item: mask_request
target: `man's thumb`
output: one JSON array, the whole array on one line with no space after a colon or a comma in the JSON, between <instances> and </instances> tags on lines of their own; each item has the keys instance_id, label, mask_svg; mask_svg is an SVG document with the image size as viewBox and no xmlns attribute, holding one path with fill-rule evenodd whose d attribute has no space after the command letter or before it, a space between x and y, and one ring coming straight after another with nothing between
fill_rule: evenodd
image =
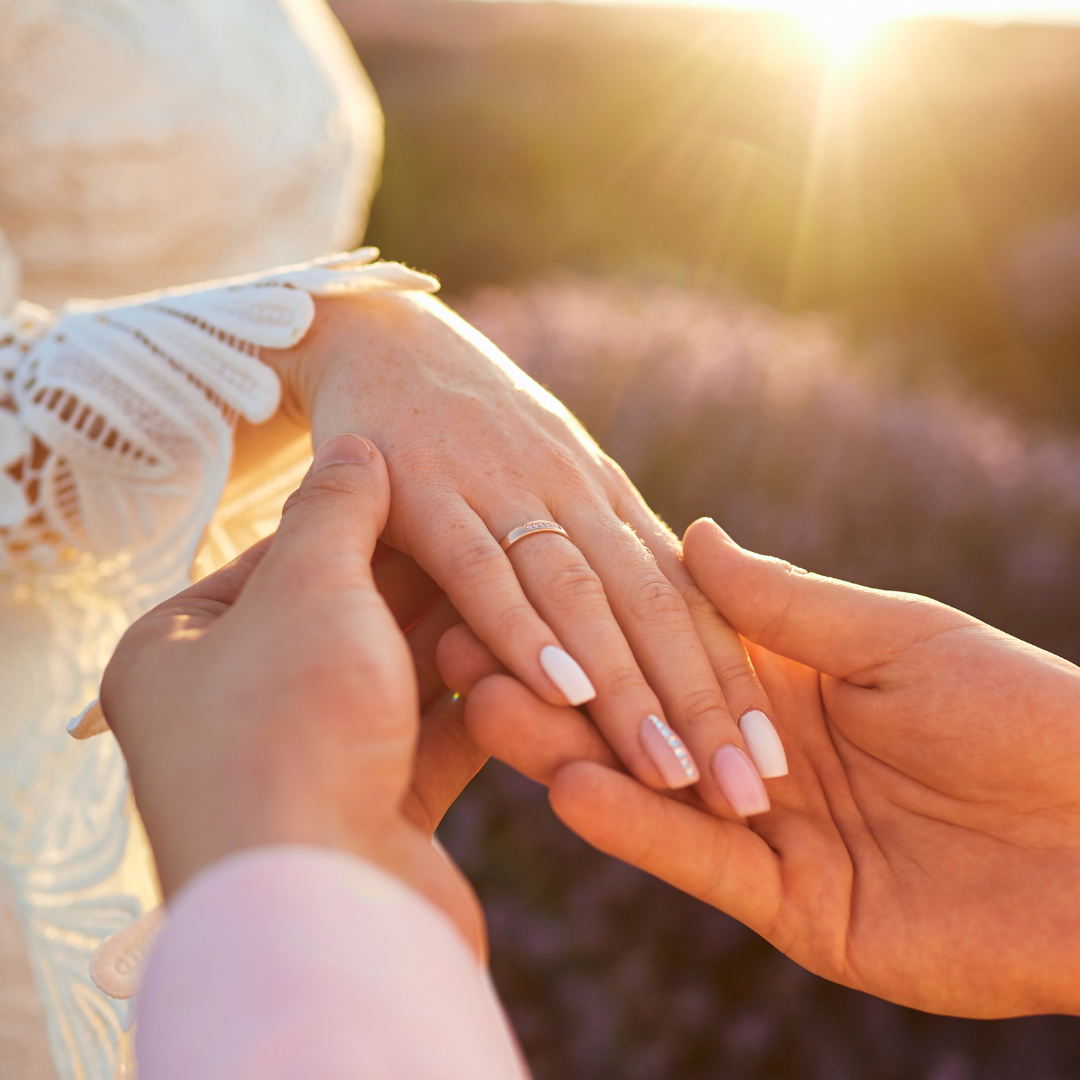
<instances>
[{"instance_id":1,"label":"man's thumb","mask_svg":"<svg viewBox=\"0 0 1080 1080\"><path fill-rule=\"evenodd\" d=\"M384 459L378 449L368 440L358 434L344 433L330 437L318 447L311 468L299 487L286 502L279 528L265 561L267 571L283 569L298 562L304 566L308 576L335 575L351 576L354 570L361 569L364 581L370 580L370 566L377 539L385 527L390 505L389 479Z\"/></svg>"},{"instance_id":2,"label":"man's thumb","mask_svg":"<svg viewBox=\"0 0 1080 1080\"><path fill-rule=\"evenodd\" d=\"M701 590L741 636L772 651L841 679L880 663L901 648L937 630L969 621L966 615L927 599L907 594L884 592L805 572L780 559L759 555L741 548L710 519L699 519L688 528L683 540L684 562Z\"/></svg>"}]
</instances>

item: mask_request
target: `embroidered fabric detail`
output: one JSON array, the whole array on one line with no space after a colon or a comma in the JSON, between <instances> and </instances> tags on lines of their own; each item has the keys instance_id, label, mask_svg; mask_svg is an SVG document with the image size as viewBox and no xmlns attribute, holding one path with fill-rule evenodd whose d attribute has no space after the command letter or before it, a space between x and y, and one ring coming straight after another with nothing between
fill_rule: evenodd
<instances>
[{"instance_id":1,"label":"embroidered fabric detail","mask_svg":"<svg viewBox=\"0 0 1080 1080\"><path fill-rule=\"evenodd\" d=\"M102 992L115 999L122 1000L130 999L138 993L144 972L154 945L164 925L166 913L164 907L158 907L142 915L118 932L105 938L93 953L90 970L93 981Z\"/></svg>"},{"instance_id":2,"label":"embroidered fabric detail","mask_svg":"<svg viewBox=\"0 0 1080 1080\"><path fill-rule=\"evenodd\" d=\"M376 262L377 249L364 248L293 267L107 302L73 301L54 314L24 302L0 323L0 568L11 578L58 568L80 551L102 558L146 559L180 541L192 546L220 498L230 462L232 429L238 415L258 424L274 414L281 398L278 376L258 359L259 348L289 348L305 335L315 314L314 297L377 291L435 291L438 282L395 263Z\"/></svg>"}]
</instances>

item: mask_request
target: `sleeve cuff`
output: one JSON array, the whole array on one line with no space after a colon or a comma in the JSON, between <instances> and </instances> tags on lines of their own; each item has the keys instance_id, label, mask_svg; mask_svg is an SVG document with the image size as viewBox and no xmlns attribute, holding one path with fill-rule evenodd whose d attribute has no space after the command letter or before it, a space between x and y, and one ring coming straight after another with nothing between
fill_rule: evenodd
<instances>
[{"instance_id":1,"label":"sleeve cuff","mask_svg":"<svg viewBox=\"0 0 1080 1080\"><path fill-rule=\"evenodd\" d=\"M259 848L221 861L191 882L170 905L170 916L148 966L141 994L136 1045L141 1080L306 1080L316 1076L323 1080L523 1080L528 1075L486 973L448 918L424 898L376 866L341 852L305 846Z\"/></svg>"}]
</instances>

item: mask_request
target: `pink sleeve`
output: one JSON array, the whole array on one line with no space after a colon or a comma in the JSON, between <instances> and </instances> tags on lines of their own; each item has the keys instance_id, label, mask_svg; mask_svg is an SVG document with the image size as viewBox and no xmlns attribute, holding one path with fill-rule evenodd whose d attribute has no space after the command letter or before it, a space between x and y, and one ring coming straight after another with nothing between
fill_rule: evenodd
<instances>
[{"instance_id":1,"label":"pink sleeve","mask_svg":"<svg viewBox=\"0 0 1080 1080\"><path fill-rule=\"evenodd\" d=\"M140 1080L437 1080L523 1080L527 1076L513 1036L486 973L448 918L428 901L379 868L346 854L312 846L257 848L216 864L186 887L171 904L169 918L149 962L140 997L136 1045Z\"/></svg>"}]
</instances>

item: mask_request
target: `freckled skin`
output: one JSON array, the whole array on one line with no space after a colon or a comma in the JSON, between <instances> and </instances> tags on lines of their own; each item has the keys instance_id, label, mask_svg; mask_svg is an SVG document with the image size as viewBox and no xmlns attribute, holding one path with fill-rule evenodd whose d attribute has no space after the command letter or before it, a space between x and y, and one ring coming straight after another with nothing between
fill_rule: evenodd
<instances>
[{"instance_id":1,"label":"freckled skin","mask_svg":"<svg viewBox=\"0 0 1080 1080\"><path fill-rule=\"evenodd\" d=\"M390 513L382 540L415 560L444 590L466 621L506 668L553 706L567 700L538 660L543 649L553 645L569 653L589 677L597 695L586 707L627 767L644 782L658 788L666 783L637 737L644 716L658 714L678 732L698 761L708 761L722 744L745 745L734 718L750 708L771 711L741 642L711 605L703 603L684 567L678 541L647 506L621 469L605 455L569 412L474 329L429 295L389 294L319 300L314 327L295 349L262 355L281 374L289 409L308 420L316 443L340 431L363 432L385 455L391 484ZM550 518L564 526L569 539L537 534L504 554L497 543L515 526ZM701 769L700 797L718 814L734 815L721 787L708 769Z\"/></svg>"}]
</instances>

